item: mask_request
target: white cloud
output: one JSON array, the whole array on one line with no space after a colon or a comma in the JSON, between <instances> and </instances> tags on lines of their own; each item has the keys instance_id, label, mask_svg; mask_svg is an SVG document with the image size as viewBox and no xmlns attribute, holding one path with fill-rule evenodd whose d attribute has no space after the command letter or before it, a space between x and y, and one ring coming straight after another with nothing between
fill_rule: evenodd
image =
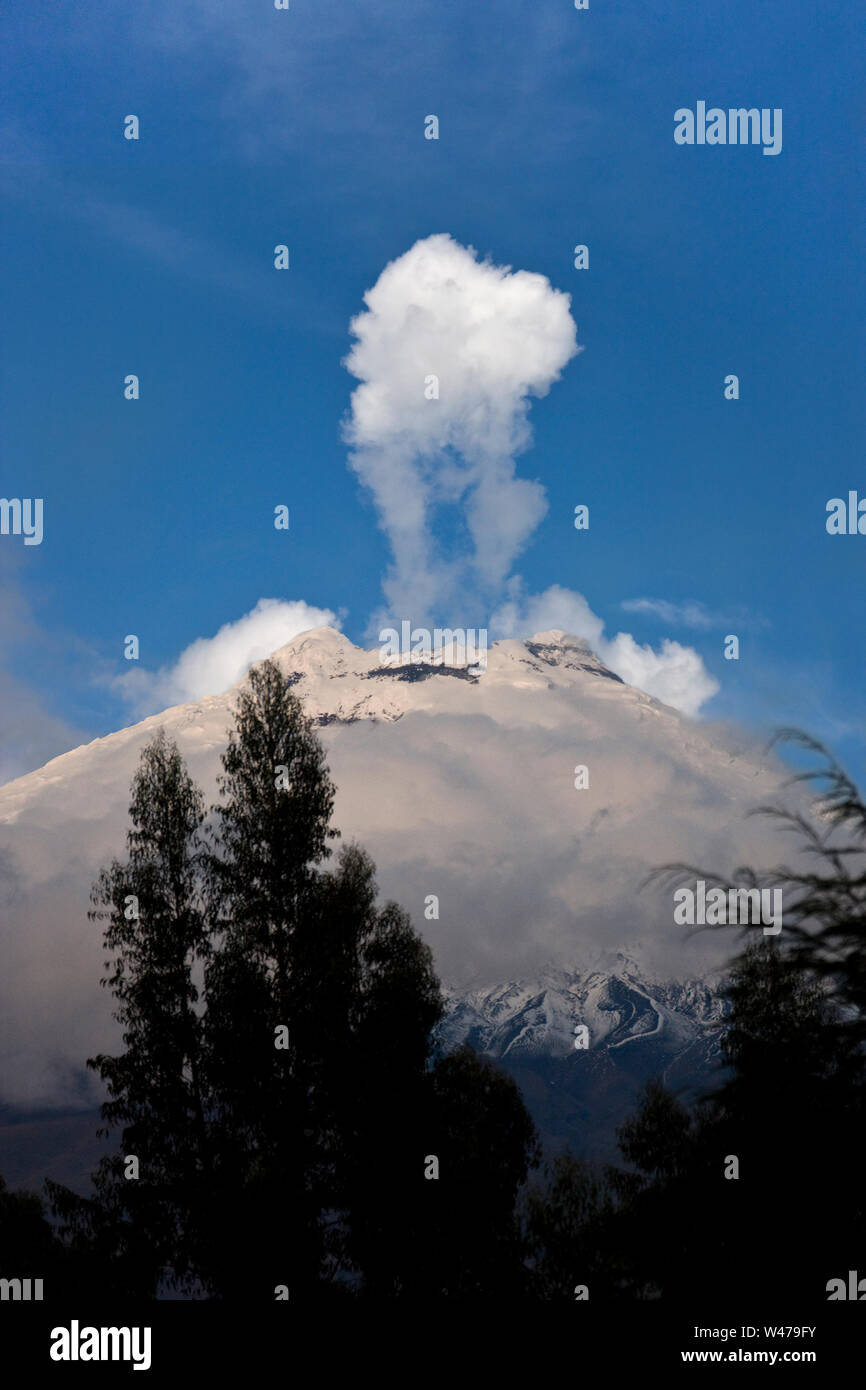
<instances>
[{"instance_id":1,"label":"white cloud","mask_svg":"<svg viewBox=\"0 0 866 1390\"><path fill-rule=\"evenodd\" d=\"M703 604L697 601L687 601L683 603L673 603L663 599L645 598L623 600L620 606L625 611L639 613L659 618L666 623L696 628L707 629L722 620L707 611Z\"/></svg>"},{"instance_id":2,"label":"white cloud","mask_svg":"<svg viewBox=\"0 0 866 1390\"><path fill-rule=\"evenodd\" d=\"M641 614L649 618L656 618L667 624L706 630L721 629L723 633L744 631L758 631L769 627L768 620L756 611L739 608L722 611L708 609L701 601L692 600L676 603L663 599L642 597L622 601L620 606L624 611Z\"/></svg>"},{"instance_id":3,"label":"white cloud","mask_svg":"<svg viewBox=\"0 0 866 1390\"><path fill-rule=\"evenodd\" d=\"M583 595L557 585L552 586L540 594L523 595L521 581L514 579L509 586L511 597L492 614L490 621L492 639L507 638L522 638L553 629L558 629L585 640L590 647L600 655L599 648L603 639L604 622L591 610Z\"/></svg>"},{"instance_id":4,"label":"white cloud","mask_svg":"<svg viewBox=\"0 0 866 1390\"><path fill-rule=\"evenodd\" d=\"M418 622L449 615L467 581L487 592L501 588L515 559L548 509L543 486L515 476L515 456L530 445L529 398L544 396L578 349L569 296L553 289L545 276L479 261L473 249L463 247L445 233L423 239L387 267L364 297L366 309L351 321L354 344L344 364L363 383L353 391L351 417L345 427L353 468L372 492L395 559L383 589L390 604ZM444 504L462 504L470 544L458 558L448 558L434 546L432 514ZM425 381L438 377L439 399L426 399Z\"/></svg>"},{"instance_id":5,"label":"white cloud","mask_svg":"<svg viewBox=\"0 0 866 1390\"><path fill-rule=\"evenodd\" d=\"M660 651L646 644L638 644L630 634L621 632L611 639L604 638L604 622L593 613L583 594L553 585L541 594L523 595L519 579L509 585L511 597L491 617L492 637L522 637L557 627L585 640L607 665L627 683L643 690L693 718L719 689L719 683L708 673L698 652L670 639L663 639Z\"/></svg>"},{"instance_id":6,"label":"white cloud","mask_svg":"<svg viewBox=\"0 0 866 1390\"><path fill-rule=\"evenodd\" d=\"M720 688L718 681L709 674L698 652L671 639L664 638L659 652L647 644L638 644L630 634L620 633L610 641L602 642L600 654L607 664L628 683L643 690L687 715L695 717L701 708Z\"/></svg>"},{"instance_id":7,"label":"white cloud","mask_svg":"<svg viewBox=\"0 0 866 1390\"><path fill-rule=\"evenodd\" d=\"M557 627L582 637L623 679L692 716L718 688L696 651L665 638L658 652L623 633L606 641L603 624L582 595L555 585L536 596L525 596L521 579L509 571L548 509L543 486L516 476L515 459L531 442L528 412L531 396L544 396L578 349L569 296L554 289L544 276L485 263L444 233L420 241L387 267L364 297L367 308L350 323L355 342L344 364L363 383L353 391L351 417L345 427L353 468L372 491L395 561L383 586L392 618L462 621L461 607L478 598L485 611L498 600L500 605L490 620L493 636L522 636ZM468 544L436 549L434 517L446 503L461 506ZM425 384L432 375L438 379L439 399L426 399Z\"/></svg>"},{"instance_id":8,"label":"white cloud","mask_svg":"<svg viewBox=\"0 0 866 1390\"><path fill-rule=\"evenodd\" d=\"M134 669L115 680L114 685L129 703L137 716L141 717L172 705L222 693L242 678L253 663L269 656L301 632L320 626L340 627L340 623L331 610L316 608L302 601L260 599L253 610L237 621L224 624L213 638L199 638L184 650L174 664L155 673Z\"/></svg>"}]
</instances>

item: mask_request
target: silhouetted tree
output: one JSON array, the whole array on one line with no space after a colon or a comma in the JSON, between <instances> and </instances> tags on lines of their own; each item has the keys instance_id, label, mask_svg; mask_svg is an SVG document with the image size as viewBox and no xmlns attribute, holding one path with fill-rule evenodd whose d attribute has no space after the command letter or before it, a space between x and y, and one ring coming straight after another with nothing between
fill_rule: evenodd
<instances>
[{"instance_id":1,"label":"silhouetted tree","mask_svg":"<svg viewBox=\"0 0 866 1390\"><path fill-rule=\"evenodd\" d=\"M0 1278L43 1280L43 1299L49 1299L60 1293L69 1292L74 1285L75 1270L68 1250L45 1217L43 1203L36 1194L11 1190L0 1176Z\"/></svg>"},{"instance_id":2,"label":"silhouetted tree","mask_svg":"<svg viewBox=\"0 0 866 1390\"><path fill-rule=\"evenodd\" d=\"M400 1293L426 1301L440 1297L455 1301L513 1298L525 1292L526 1273L518 1212L518 1194L538 1156L538 1139L515 1082L496 1066L466 1046L437 1058L430 1072L419 1123L414 1128L414 1150L410 1156L403 1140L399 1190L405 1215L402 1258L397 1265ZM389 1180L397 1176L393 1162L390 1175L385 1167L373 1192L378 1201L386 1201ZM391 1231L398 1230L402 1211L394 1206L388 1219ZM399 1107L390 1121L389 1130L398 1140ZM366 1261L367 1268L381 1266L373 1250Z\"/></svg>"},{"instance_id":3,"label":"silhouetted tree","mask_svg":"<svg viewBox=\"0 0 866 1390\"><path fill-rule=\"evenodd\" d=\"M233 1300L267 1301L285 1284L293 1300L351 1291L382 1297L493 1295L520 1286L524 1265L515 1212L517 1193L535 1156L535 1132L513 1082L469 1051L440 1057L433 1036L444 1006L430 951L396 903L379 906L372 862L358 846L345 847L328 868L334 788L315 731L276 663L264 662L251 671L228 742L213 826L204 832L202 802L176 750L161 734L145 752L134 781L127 863L112 863L93 891L115 960L105 963L126 1050L91 1060L107 1084L106 1125L123 1125L121 1152L102 1161L88 1200L49 1184L69 1245L108 1268L117 1290L149 1298L163 1286ZM439 1181L423 1177L429 1153L443 1164ZM125 1176L125 1156L139 1158L139 1180Z\"/></svg>"},{"instance_id":4,"label":"silhouetted tree","mask_svg":"<svg viewBox=\"0 0 866 1390\"><path fill-rule=\"evenodd\" d=\"M787 785L814 783L819 794L806 811L775 804L756 807L750 814L769 817L798 838L802 859L794 868L785 862L760 872L746 865L737 869L730 880L709 870L681 863L667 865L651 874L648 880L670 884L687 883L699 878L728 892L733 888L780 888L783 895L784 925L781 943L786 957L827 986L840 1007L851 1009L845 1020L850 1032L866 1043L866 805L853 781L821 743L798 730L783 729L776 734L773 744L786 742L820 757L819 766L793 775ZM762 930L748 925L743 934Z\"/></svg>"},{"instance_id":5,"label":"silhouetted tree","mask_svg":"<svg viewBox=\"0 0 866 1390\"><path fill-rule=\"evenodd\" d=\"M212 1097L221 1233L209 1281L228 1298L264 1292L285 1283L297 1298L316 1286L325 1273L325 1213L334 1205L328 1151L328 1090L316 1074L335 1031L347 1028L346 1001L335 993L345 983L335 959L327 980L296 970L297 960L322 924L323 862L331 853L327 842L338 833L329 828L334 792L321 747L302 708L276 664L267 661L253 669L239 699L235 722L225 753L216 816L215 851L207 858L208 896L214 948L206 970L207 1017L206 1032L207 1065ZM287 1046L277 1046L279 1028L288 1029ZM332 937L328 948L337 954L338 944Z\"/></svg>"},{"instance_id":6,"label":"silhouetted tree","mask_svg":"<svg viewBox=\"0 0 866 1390\"><path fill-rule=\"evenodd\" d=\"M194 977L209 950L197 885L204 811L201 796L189 778L177 748L161 730L143 751L133 782L127 862L114 861L93 887L91 920L106 920L105 949L113 954L101 983L111 989L117 1005L114 1016L121 1026L124 1050L119 1056L99 1055L86 1063L104 1080L110 1098L102 1105L103 1134L122 1126L121 1152L103 1157L94 1176L95 1196L88 1201L51 1182L46 1187L71 1243L96 1251L120 1289L130 1295L154 1296L165 1271L177 1287L192 1283L202 1223L197 1201L205 1192L209 1165L198 990ZM138 1174L130 1177L132 1159L137 1160Z\"/></svg>"},{"instance_id":7,"label":"silhouetted tree","mask_svg":"<svg viewBox=\"0 0 866 1390\"><path fill-rule=\"evenodd\" d=\"M456 1292L505 1278L501 1241L512 1237L514 1203L534 1131L513 1085L480 1061L433 1061L433 1032L444 1005L429 951L396 903L378 906L372 861L358 846L344 847L333 870L324 870L333 794L320 746L300 704L273 662L253 670L227 753L216 851L208 863L221 933L207 968L209 1066L218 1111L224 1202L233 1240L222 1226L222 1248L237 1271L237 1288L225 1270L219 1282L237 1296L255 1286L289 1285L295 1297L348 1286L382 1298L442 1291L446 1271ZM449 1146L450 1182L424 1180L424 1160L438 1142ZM501 1151L500 1176L479 1170L470 1172L479 1134ZM274 1049L274 1028L288 1027L290 1047ZM438 1191L448 1218L435 1214ZM481 1219L485 1241L472 1234ZM247 1000L238 1027L238 999Z\"/></svg>"},{"instance_id":8,"label":"silhouetted tree","mask_svg":"<svg viewBox=\"0 0 866 1390\"><path fill-rule=\"evenodd\" d=\"M530 1270L527 1292L538 1301L575 1302L578 1288L592 1302L618 1298L626 1278L617 1250L616 1198L605 1169L597 1169L567 1152L556 1157L545 1169L544 1180L527 1189L524 1206L524 1231Z\"/></svg>"},{"instance_id":9,"label":"silhouetted tree","mask_svg":"<svg viewBox=\"0 0 866 1390\"><path fill-rule=\"evenodd\" d=\"M827 1280L852 1264L866 1234L862 1181L866 1144L866 1065L863 1010L866 994L864 935L866 810L852 782L814 740L787 732L802 746L825 756L825 768L799 774L792 781L819 780L826 791L811 815L778 807L758 808L800 834L803 850L816 867L782 865L762 873L741 867L731 880L682 864L661 871L670 883L700 878L718 887L783 887L784 921L781 937L764 938L760 927L745 928L746 946L734 962L725 992L731 1008L721 1040L726 1074L714 1092L689 1112L658 1085L651 1086L635 1119L620 1129L621 1149L634 1170L618 1179L625 1200L621 1224L632 1250L636 1283L649 1277L664 1298L687 1298L697 1264L702 1264L701 1291L709 1297L748 1293L763 1298L822 1298ZM738 1178L722 1176L732 1157L740 1164ZM650 1261L639 1253L652 1249Z\"/></svg>"}]
</instances>

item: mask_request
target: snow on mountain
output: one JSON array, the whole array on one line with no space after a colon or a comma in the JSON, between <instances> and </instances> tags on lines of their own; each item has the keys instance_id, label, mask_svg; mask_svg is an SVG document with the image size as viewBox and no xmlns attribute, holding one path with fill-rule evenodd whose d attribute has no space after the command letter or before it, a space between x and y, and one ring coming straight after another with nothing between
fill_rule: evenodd
<instances>
[{"instance_id":1,"label":"snow on mountain","mask_svg":"<svg viewBox=\"0 0 866 1390\"><path fill-rule=\"evenodd\" d=\"M720 1040L726 1009L716 990L717 980L662 981L644 977L636 962L619 953L585 973L552 969L532 980L447 992L448 1013L439 1030L441 1042L448 1049L465 1042L503 1067L518 1083L548 1150L568 1147L586 1156L610 1161L616 1158L615 1130L633 1111L645 1081L658 1076L680 1097L694 1097L717 1079L721 1065ZM587 1048L575 1046L581 1024L588 1030Z\"/></svg>"},{"instance_id":2,"label":"snow on mountain","mask_svg":"<svg viewBox=\"0 0 866 1390\"><path fill-rule=\"evenodd\" d=\"M552 969L535 981L511 983L462 992L458 989L448 990L449 1014L441 1035L448 1046L468 1040L476 1049L498 1059L538 1056L570 1056L575 1047L575 1028L584 1024L588 1030L588 1047L611 1050L651 1038L674 1051L708 1027L715 1027L722 1016L720 1002L705 980L679 983L645 981L635 965L622 963L610 971L593 970L586 974Z\"/></svg>"},{"instance_id":3,"label":"snow on mountain","mask_svg":"<svg viewBox=\"0 0 866 1390\"><path fill-rule=\"evenodd\" d=\"M465 1029L508 1060L527 1058L536 1047L575 1062L569 1042L578 1012L595 1038L590 1057L625 1057L642 1038L648 1046L667 1046L701 1011L698 980L728 955L735 942L728 935L695 937L674 924L670 895L639 890L647 871L660 863L683 859L709 863L725 872L740 862L771 863L779 855L776 835L760 822L743 819L752 805L774 799L780 770L730 733L690 721L614 676L583 642L559 630L493 644L481 675L443 665L382 666L378 651L365 651L328 628L304 632L274 656L317 723L338 790L334 819L346 839L357 838L373 854L382 895L399 900L431 945L442 977L456 982ZM90 886L101 864L124 851L130 784L142 748L160 725L175 739L210 804L238 689L176 707L61 756L0 789L0 1097L19 1104L69 1104L70 1092L79 1091L83 1103L94 1093L80 1088L83 1058L111 1043L110 999L97 985L103 969L100 929L86 919ZM633 973L597 969L587 963L617 950L633 958ZM550 962L565 975L545 977L543 985L489 985L476 998L471 981L538 980ZM589 788L575 789L575 767L588 767ZM689 1009L675 990L697 989ZM438 916L430 915L430 897L438 899Z\"/></svg>"}]
</instances>

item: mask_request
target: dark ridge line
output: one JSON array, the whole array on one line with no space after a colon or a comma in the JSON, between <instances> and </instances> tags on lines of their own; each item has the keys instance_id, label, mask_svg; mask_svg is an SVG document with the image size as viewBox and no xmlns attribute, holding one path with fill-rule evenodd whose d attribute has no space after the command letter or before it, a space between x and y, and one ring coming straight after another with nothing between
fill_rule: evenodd
<instances>
[{"instance_id":1,"label":"dark ridge line","mask_svg":"<svg viewBox=\"0 0 866 1390\"><path fill-rule=\"evenodd\" d=\"M365 673L363 679L370 679L383 677L412 682L423 680L435 675L445 675L477 683L480 677L471 674L467 667L455 667L444 665L435 665L431 663L409 663L404 665L391 667L385 666Z\"/></svg>"},{"instance_id":2,"label":"dark ridge line","mask_svg":"<svg viewBox=\"0 0 866 1390\"><path fill-rule=\"evenodd\" d=\"M553 644L537 644L526 641L525 645L527 650L538 659L552 666L560 666L570 669L584 670L591 674L610 679L618 683L625 683L621 678L600 663L596 666L564 660L558 660L545 655L544 652L557 652L563 650Z\"/></svg>"}]
</instances>

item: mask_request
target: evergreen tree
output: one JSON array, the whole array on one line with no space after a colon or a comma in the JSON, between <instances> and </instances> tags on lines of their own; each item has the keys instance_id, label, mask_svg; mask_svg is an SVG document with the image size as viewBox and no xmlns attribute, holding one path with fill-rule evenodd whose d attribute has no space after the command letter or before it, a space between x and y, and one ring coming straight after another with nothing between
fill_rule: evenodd
<instances>
[{"instance_id":1,"label":"evergreen tree","mask_svg":"<svg viewBox=\"0 0 866 1390\"><path fill-rule=\"evenodd\" d=\"M223 759L220 800L203 849L203 806L175 748L161 734L145 752L133 785L128 861L105 870L94 892L114 959L105 963L123 1031L124 1053L91 1060L107 1085L106 1126L122 1125L122 1150L100 1163L90 1200L49 1185L70 1245L95 1257L116 1290L149 1298L163 1286L230 1300L270 1301L283 1284L294 1301L361 1290L370 1296L475 1296L518 1287L523 1273L515 1197L535 1156L534 1130L513 1083L468 1051L439 1057L433 1038L444 1007L430 952L396 903L378 906L373 864L358 846L346 846L328 868L334 788L314 729L276 663L264 662L251 671ZM424 1179L425 1158L432 1153L444 1164L440 1182ZM139 1180L125 1176L128 1156L139 1159Z\"/></svg>"},{"instance_id":2,"label":"evergreen tree","mask_svg":"<svg viewBox=\"0 0 866 1390\"><path fill-rule=\"evenodd\" d=\"M722 1159L712 1168L713 1146L708 1133L711 1121L701 1107L691 1112L656 1078L646 1084L636 1115L618 1129L620 1149L631 1168L613 1175L613 1186L619 1200L614 1245L620 1256L625 1285L634 1297L683 1301L695 1293L696 1262L701 1266L701 1293L707 1276L714 1284L720 1266L718 1246L719 1237L718 1202L724 1198ZM700 1248L713 1250L711 1259L701 1259Z\"/></svg>"},{"instance_id":3,"label":"evergreen tree","mask_svg":"<svg viewBox=\"0 0 866 1390\"><path fill-rule=\"evenodd\" d=\"M712 1099L727 1151L741 1155L737 1215L742 1275L754 1284L802 1296L819 1296L839 1260L851 1259L864 1234L862 1184L866 1087L865 1057L855 1029L828 991L828 980L803 967L801 952L784 949L772 938L750 945L735 963L727 992L732 1011L721 1048L730 1073ZM742 1259L750 1244L749 1232L762 1231L761 1252Z\"/></svg>"},{"instance_id":4,"label":"evergreen tree","mask_svg":"<svg viewBox=\"0 0 866 1390\"><path fill-rule=\"evenodd\" d=\"M216 854L208 861L219 934L207 972L209 1072L220 1118L218 1147L224 1180L223 1249L240 1275L236 1285L224 1267L218 1282L235 1297L256 1288L283 1283L300 1299L330 1289L361 1288L370 1296L404 1296L430 1289L431 1268L438 1293L449 1268L453 1286L468 1290L467 1262L501 1278L503 1266L488 1259L498 1234L489 1215L486 1246L469 1238L472 1226L453 1179L477 1149L478 1132L499 1145L509 1198L493 1206L512 1236L514 1197L525 1170L532 1126L511 1082L492 1080L488 1066L467 1061L433 1066L433 1031L444 1010L430 952L394 902L379 908L372 862L357 846L344 847L333 870L325 867L333 791L315 733L276 665L268 661L252 672L225 759ZM430 1213L436 1199L422 1173L433 1135L445 1133L455 1155L446 1205L452 1225L444 1256L441 1219ZM474 1208L481 1212L502 1183L476 1171ZM274 1028L288 1027L289 1047L273 1049ZM239 1024L238 999L247 1000Z\"/></svg>"},{"instance_id":5,"label":"evergreen tree","mask_svg":"<svg viewBox=\"0 0 866 1390\"><path fill-rule=\"evenodd\" d=\"M161 730L143 751L133 782L127 862L114 861L93 887L91 920L108 920L103 941L114 957L106 961L102 984L110 988L116 1001L115 1019L121 1024L124 1050L119 1056L99 1055L86 1063L104 1080L109 1098L101 1107L106 1129L122 1126L121 1152L102 1158L94 1178L95 1196L89 1202L50 1182L47 1189L70 1237L93 1248L127 1294L153 1297L164 1274L176 1287L189 1283L203 1224L197 1201L206 1189L209 1164L198 992L194 977L208 951L196 880L201 847L199 835L204 817L202 798L190 780L176 747Z\"/></svg>"},{"instance_id":6,"label":"evergreen tree","mask_svg":"<svg viewBox=\"0 0 866 1390\"><path fill-rule=\"evenodd\" d=\"M681 863L667 865L651 874L646 882L659 881L668 885L687 884L699 878L727 892L740 887L781 889L784 912L782 940L785 956L817 981L826 983L836 1003L846 1011L846 1028L866 1045L866 805L854 782L820 742L797 730L782 729L772 742L788 742L819 757L819 766L792 776L787 785L815 783L819 795L805 811L775 804L756 807L750 814L769 817L798 838L801 856L794 868L785 862L760 872L741 865L730 879L699 867ZM758 926L744 926L744 937L762 929Z\"/></svg>"},{"instance_id":7,"label":"evergreen tree","mask_svg":"<svg viewBox=\"0 0 866 1390\"><path fill-rule=\"evenodd\" d=\"M207 966L207 1067L213 1100L221 1239L210 1282L226 1297L263 1296L281 1283L301 1298L317 1287L326 1270L326 1213L334 1207L332 1161L326 1137L332 1127L329 1090L322 1073L323 1051L332 1051L346 1029L346 974L354 969L348 944L331 932L324 941L329 966L318 977L309 960L318 931L324 927L322 862L332 853L327 842L338 834L329 828L334 792L321 747L302 708L276 664L268 660L253 668L241 696L223 762L214 851L207 860L209 912L215 947Z\"/></svg>"},{"instance_id":8,"label":"evergreen tree","mask_svg":"<svg viewBox=\"0 0 866 1390\"><path fill-rule=\"evenodd\" d=\"M45 1218L43 1203L37 1195L29 1192L11 1191L0 1176L0 1278L43 1280L43 1300L53 1300L70 1292L75 1286L75 1276L80 1275L80 1268L74 1265L69 1252Z\"/></svg>"},{"instance_id":9,"label":"evergreen tree","mask_svg":"<svg viewBox=\"0 0 866 1390\"><path fill-rule=\"evenodd\" d=\"M440 1182L424 1184L433 1191L424 1194L437 1200L429 1263L432 1287L441 1288L450 1298L499 1300L524 1295L526 1284L525 1254L519 1224L519 1195L529 1173L539 1160L540 1148L533 1122L523 1104L516 1082L488 1060L477 1056L470 1047L464 1046L437 1059L431 1078L435 1103L431 1118L434 1139L430 1149L440 1157Z\"/></svg>"},{"instance_id":10,"label":"evergreen tree","mask_svg":"<svg viewBox=\"0 0 866 1390\"><path fill-rule=\"evenodd\" d=\"M845 1029L866 1045L866 805L854 782L820 742L797 730L784 729L776 737L776 742L789 742L819 757L819 766L795 775L791 783L814 783L819 793L810 816L775 805L758 808L755 814L768 815L799 838L805 858L813 867L780 865L760 876L760 882L784 886L784 939L792 958L801 968L827 984L838 1004L846 1010Z\"/></svg>"},{"instance_id":11,"label":"evergreen tree","mask_svg":"<svg viewBox=\"0 0 866 1390\"><path fill-rule=\"evenodd\" d=\"M722 1055L728 1069L717 1089L689 1111L656 1082L649 1085L637 1116L620 1129L620 1146L634 1170L617 1179L624 1204L617 1224L630 1255L632 1287L637 1291L649 1288L671 1301L688 1299L699 1266L701 1295L710 1299L756 1297L765 1301L820 1298L827 1280L853 1256L864 1232L862 1192L864 1053L825 989L773 940L749 944L733 966L725 993L731 1006L722 1041Z\"/></svg>"},{"instance_id":12,"label":"evergreen tree","mask_svg":"<svg viewBox=\"0 0 866 1390\"><path fill-rule=\"evenodd\" d=\"M690 1114L658 1088L646 1097L637 1118L621 1130L621 1148L637 1170L618 1179L631 1198L623 1221L633 1253L662 1233L665 1209L677 1234L659 1262L656 1283L667 1297L688 1292L687 1270L700 1252L692 1217L699 1211L702 1229L712 1232L715 1259L701 1284L705 1292L750 1292L758 1296L821 1297L827 1279L853 1259L865 1233L861 1175L865 1155L866 1046L866 807L852 781L819 743L795 730L776 735L822 757L823 765L790 778L791 783L816 782L823 793L807 812L776 806L758 807L753 814L769 815L797 835L803 855L794 867L782 864L760 873L746 865L729 879L687 864L670 865L650 876L676 885L703 879L726 892L738 887L782 889L784 912L782 937L765 939L759 927L744 927L745 948L734 962L726 993L731 1007L721 1046L728 1072L713 1094ZM738 1158L741 1176L718 1183L720 1164L728 1155Z\"/></svg>"},{"instance_id":13,"label":"evergreen tree","mask_svg":"<svg viewBox=\"0 0 866 1390\"><path fill-rule=\"evenodd\" d=\"M588 1297L594 1302L617 1298L625 1278L616 1250L616 1198L606 1172L598 1170L566 1151L546 1166L543 1181L529 1188L525 1197L523 1219L530 1271L528 1294L538 1301L575 1302L578 1286L585 1286Z\"/></svg>"},{"instance_id":14,"label":"evergreen tree","mask_svg":"<svg viewBox=\"0 0 866 1390\"><path fill-rule=\"evenodd\" d=\"M430 1139L427 1118L432 1102L428 1073L433 1031L443 1012L443 1003L429 948L417 936L406 913L392 902L375 911L373 867L367 856L354 847L344 852L339 869L329 885L331 923L348 923L358 964L347 1014L351 1026L341 1046L331 1048L329 1062L339 1121L334 1130L338 1146L339 1199L346 1236L341 1248L341 1271L374 1297L390 1297L415 1289L418 1268L424 1263L424 1234L419 1224L419 1204L424 1196L423 1159ZM352 903L366 898L369 909L352 924Z\"/></svg>"}]
</instances>

